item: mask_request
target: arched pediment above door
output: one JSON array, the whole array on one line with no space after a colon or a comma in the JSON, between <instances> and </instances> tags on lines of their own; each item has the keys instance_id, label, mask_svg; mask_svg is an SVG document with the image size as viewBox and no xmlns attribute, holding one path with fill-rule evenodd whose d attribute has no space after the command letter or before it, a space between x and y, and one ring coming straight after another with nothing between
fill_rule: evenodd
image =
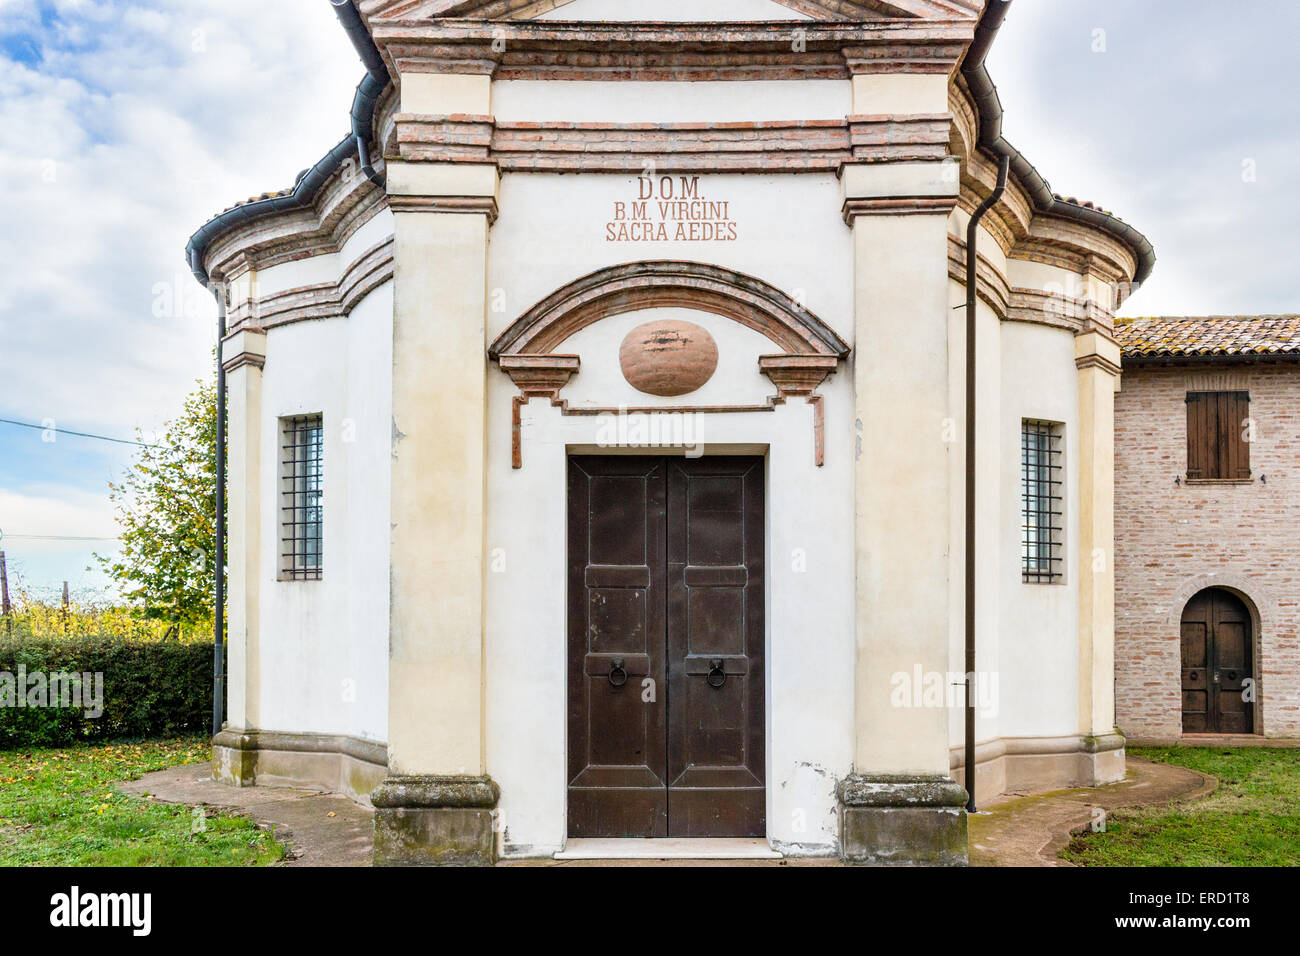
<instances>
[{"instance_id":1,"label":"arched pediment above door","mask_svg":"<svg viewBox=\"0 0 1300 956\"><path fill-rule=\"evenodd\" d=\"M816 390L850 352L850 346L818 317L785 292L757 278L716 265L679 260L651 260L616 265L585 275L556 290L526 311L498 336L487 351L519 389L513 412L513 466L522 467L520 407L535 397L547 398L565 414L641 411L650 414L675 411L699 413L771 410L791 397L801 397L814 409L814 442L816 463L821 466L824 456L822 396ZM764 403L602 408L571 408L559 393L582 367L580 355L556 352L571 337L605 318L665 308L708 313L726 318L767 338L780 352L758 355L758 369L777 389ZM651 392L658 395L686 394L692 387ZM678 323L689 335L693 325Z\"/></svg>"},{"instance_id":2,"label":"arched pediment above door","mask_svg":"<svg viewBox=\"0 0 1300 956\"><path fill-rule=\"evenodd\" d=\"M489 349L489 356L548 354L578 330L609 316L651 308L672 307L709 312L729 318L763 334L786 353L846 357L851 349L834 331L790 296L764 281L724 267L690 261L654 260L622 264L593 272L562 287L526 311L497 338Z\"/></svg>"}]
</instances>

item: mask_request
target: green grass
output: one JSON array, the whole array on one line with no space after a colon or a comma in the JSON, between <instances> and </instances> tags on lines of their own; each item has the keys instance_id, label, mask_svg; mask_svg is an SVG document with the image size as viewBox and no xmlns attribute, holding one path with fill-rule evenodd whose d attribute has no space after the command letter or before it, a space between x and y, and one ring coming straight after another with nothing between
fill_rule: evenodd
<instances>
[{"instance_id":1,"label":"green grass","mask_svg":"<svg viewBox=\"0 0 1300 956\"><path fill-rule=\"evenodd\" d=\"M0 865L105 866L197 866L268 865L284 857L284 847L248 819L211 809L168 804L122 794L116 784L172 765L209 760L209 748L206 739L175 739L86 745L66 748L0 752Z\"/></svg>"},{"instance_id":2,"label":"green grass","mask_svg":"<svg viewBox=\"0 0 1300 956\"><path fill-rule=\"evenodd\" d=\"M1076 836L1061 856L1081 866L1300 866L1300 749L1185 747L1180 748L1131 748L1129 755L1201 771L1218 778L1219 788L1207 798L1172 807L1149 807L1114 810L1107 817L1105 832Z\"/></svg>"}]
</instances>

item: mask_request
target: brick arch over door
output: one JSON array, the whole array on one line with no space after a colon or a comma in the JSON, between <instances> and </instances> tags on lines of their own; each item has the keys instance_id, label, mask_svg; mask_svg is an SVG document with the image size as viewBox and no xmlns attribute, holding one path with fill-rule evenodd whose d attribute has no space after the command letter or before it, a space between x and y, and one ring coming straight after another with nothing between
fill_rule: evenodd
<instances>
[{"instance_id":1,"label":"brick arch over door","mask_svg":"<svg viewBox=\"0 0 1300 956\"><path fill-rule=\"evenodd\" d=\"M1198 574L1187 579L1176 589L1166 615L1166 622L1173 635L1179 639L1173 644L1173 653L1181 660L1181 626L1188 604L1199 594L1209 589L1219 589L1227 592L1241 601L1249 615L1251 630L1251 671L1257 687L1252 713L1253 733L1263 733L1264 723L1263 700L1266 692L1264 646L1265 638L1276 634L1277 602L1268 588L1248 575L1235 571L1230 570Z\"/></svg>"},{"instance_id":2,"label":"brick arch over door","mask_svg":"<svg viewBox=\"0 0 1300 956\"><path fill-rule=\"evenodd\" d=\"M1222 588L1231 592L1243 601L1252 618L1256 633L1256 645L1258 645L1260 632L1275 633L1277 614L1277 602L1268 589L1261 583L1244 574L1233 571L1220 571L1199 574L1186 579L1174 593L1166 615L1166 623L1177 630L1186 605L1197 593L1208 588Z\"/></svg>"},{"instance_id":3,"label":"brick arch over door","mask_svg":"<svg viewBox=\"0 0 1300 956\"><path fill-rule=\"evenodd\" d=\"M622 264L593 272L563 286L530 308L506 329L489 348L490 357L548 354L572 334L606 317L652 308L673 307L709 312L732 319L766 336L786 354L827 356L842 360L851 349L831 328L792 297L760 279L716 265L678 260L649 260Z\"/></svg>"}]
</instances>

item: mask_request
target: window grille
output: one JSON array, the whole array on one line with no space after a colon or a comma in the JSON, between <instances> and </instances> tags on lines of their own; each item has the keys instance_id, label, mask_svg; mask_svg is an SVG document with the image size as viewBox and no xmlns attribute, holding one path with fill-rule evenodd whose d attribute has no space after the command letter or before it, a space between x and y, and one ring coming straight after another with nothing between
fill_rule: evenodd
<instances>
[{"instance_id":1,"label":"window grille","mask_svg":"<svg viewBox=\"0 0 1300 956\"><path fill-rule=\"evenodd\" d=\"M1063 581L1063 476L1062 457L1063 429L1060 424L1025 419L1022 423L1021 475L1022 509L1022 569L1024 582L1053 583Z\"/></svg>"},{"instance_id":2,"label":"window grille","mask_svg":"<svg viewBox=\"0 0 1300 956\"><path fill-rule=\"evenodd\" d=\"M282 543L281 578L285 580L319 580L322 574L323 446L322 416L308 415L282 419L281 438L281 515Z\"/></svg>"}]
</instances>

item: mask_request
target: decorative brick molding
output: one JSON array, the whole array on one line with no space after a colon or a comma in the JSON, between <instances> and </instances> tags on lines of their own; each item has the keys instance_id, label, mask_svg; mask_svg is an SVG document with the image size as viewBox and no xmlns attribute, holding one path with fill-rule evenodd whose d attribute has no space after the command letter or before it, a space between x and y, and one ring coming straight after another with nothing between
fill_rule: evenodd
<instances>
[{"instance_id":1,"label":"decorative brick molding","mask_svg":"<svg viewBox=\"0 0 1300 956\"><path fill-rule=\"evenodd\" d=\"M393 240L388 238L369 248L348 265L337 282L327 282L292 288L264 296L248 299L234 305L227 314L232 335L241 329L262 330L299 321L346 317L360 300L393 277Z\"/></svg>"},{"instance_id":2,"label":"decorative brick molding","mask_svg":"<svg viewBox=\"0 0 1300 956\"><path fill-rule=\"evenodd\" d=\"M482 215L487 217L489 224L494 223L498 216L498 206L495 197L487 196L409 196L391 195L389 202L393 212L425 212Z\"/></svg>"},{"instance_id":3,"label":"decorative brick molding","mask_svg":"<svg viewBox=\"0 0 1300 956\"><path fill-rule=\"evenodd\" d=\"M709 123L496 122L492 116L462 114L440 115L395 114L392 158L408 161L496 163L502 171L627 171L641 169L647 161L663 172L836 172L848 162L897 162L942 159L947 155L951 115L941 114L849 116L844 119Z\"/></svg>"},{"instance_id":4,"label":"decorative brick molding","mask_svg":"<svg viewBox=\"0 0 1300 956\"><path fill-rule=\"evenodd\" d=\"M982 255L977 253L977 296L982 300L1002 319L1009 318L1013 305L1013 293L1005 276ZM949 278L964 285L966 279L965 240L949 233L947 245Z\"/></svg>"},{"instance_id":5,"label":"decorative brick molding","mask_svg":"<svg viewBox=\"0 0 1300 956\"><path fill-rule=\"evenodd\" d=\"M501 79L684 80L845 78L859 72L951 73L974 34L975 19L969 13L938 18L893 18L852 22L808 20L694 23L449 19L409 5L400 5L382 13L371 13L363 6L371 33L384 58L395 73L479 73Z\"/></svg>"},{"instance_id":6,"label":"decorative brick molding","mask_svg":"<svg viewBox=\"0 0 1300 956\"><path fill-rule=\"evenodd\" d=\"M593 272L572 282L537 303L501 333L488 350L490 356L546 353L577 331L607 316L649 308L678 307L714 313L730 318L768 337L787 352L846 357L851 348L832 329L792 298L764 281L723 267L690 261L651 260L622 264Z\"/></svg>"},{"instance_id":7,"label":"decorative brick molding","mask_svg":"<svg viewBox=\"0 0 1300 956\"><path fill-rule=\"evenodd\" d=\"M1182 613L1187 603L1199 592L1209 587L1221 587L1232 591L1241 598L1254 617L1257 627L1272 632L1277 628L1278 603L1271 590L1263 581L1235 569L1230 568L1194 574L1180 584L1173 593L1164 621L1166 625L1180 626Z\"/></svg>"},{"instance_id":8,"label":"decorative brick molding","mask_svg":"<svg viewBox=\"0 0 1300 956\"><path fill-rule=\"evenodd\" d=\"M223 370L229 373L245 367L249 367L260 370L265 366L265 355L246 351L242 351L223 360L222 366Z\"/></svg>"},{"instance_id":9,"label":"decorative brick molding","mask_svg":"<svg viewBox=\"0 0 1300 956\"><path fill-rule=\"evenodd\" d=\"M565 407L559 392L580 369L580 359L578 355L555 354L540 355L503 355L498 360L499 368L508 374L520 393L512 398L512 468L522 468L521 408L535 397L548 398L554 406Z\"/></svg>"},{"instance_id":10,"label":"decorative brick molding","mask_svg":"<svg viewBox=\"0 0 1300 956\"><path fill-rule=\"evenodd\" d=\"M815 19L847 21L865 21L885 18L974 17L979 11L978 3L959 0L826 0L772 0L774 2ZM361 4L363 11L390 14L419 9L422 15L431 18L463 18L497 20L519 20L532 18L564 7L573 0L428 0L420 5L407 0L372 0Z\"/></svg>"},{"instance_id":11,"label":"decorative brick molding","mask_svg":"<svg viewBox=\"0 0 1300 956\"><path fill-rule=\"evenodd\" d=\"M849 353L850 348L835 332L791 297L761 280L722 267L689 261L656 260L628 263L600 270L569 283L529 309L499 335L487 351L519 389L512 408L512 466L522 468L521 407L535 397L547 398L566 415L643 411L647 413L768 411L793 396L802 397L814 408L815 463L824 464L823 405L816 389ZM579 368L579 356L557 354L552 351L577 332L603 318L635 311L669 306L724 316L764 335L783 350L781 354L761 356L759 366L778 389L765 405L651 406L643 409L571 408L559 393Z\"/></svg>"},{"instance_id":12,"label":"decorative brick molding","mask_svg":"<svg viewBox=\"0 0 1300 956\"><path fill-rule=\"evenodd\" d=\"M206 250L204 265L215 282L232 282L247 273L318 255L337 254L357 231L389 206L389 197L354 167L345 166L318 192L314 206L265 215L235 226L213 240ZM232 332L248 320L252 307L245 303L234 303L228 318L228 326ZM372 263L365 260L375 252L372 247L348 268L365 271Z\"/></svg>"},{"instance_id":13,"label":"decorative brick molding","mask_svg":"<svg viewBox=\"0 0 1300 956\"><path fill-rule=\"evenodd\" d=\"M784 403L788 398L796 396L801 397L812 406L814 413L814 436L815 464L820 467L824 464L824 409L823 396L816 394L817 387L836 370L838 359L834 356L811 354L760 355L759 368L773 383L779 391L772 403Z\"/></svg>"},{"instance_id":14,"label":"decorative brick molding","mask_svg":"<svg viewBox=\"0 0 1300 956\"><path fill-rule=\"evenodd\" d=\"M842 216L846 224L851 226L856 217L867 215L931 215L935 214L948 215L955 208L957 201L956 197L919 196L920 197L891 197L846 199L842 208Z\"/></svg>"}]
</instances>

